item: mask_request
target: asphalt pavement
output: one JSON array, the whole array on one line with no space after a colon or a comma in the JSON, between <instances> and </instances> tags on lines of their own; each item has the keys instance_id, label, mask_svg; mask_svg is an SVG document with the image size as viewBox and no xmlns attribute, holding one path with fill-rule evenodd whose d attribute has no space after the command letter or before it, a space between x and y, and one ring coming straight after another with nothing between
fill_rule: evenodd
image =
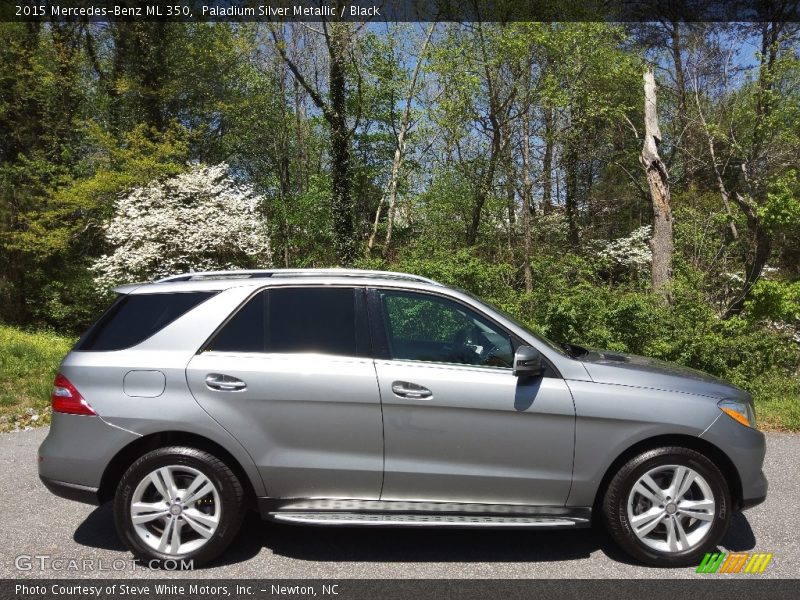
<instances>
[{"instance_id":1,"label":"asphalt pavement","mask_svg":"<svg viewBox=\"0 0 800 600\"><path fill-rule=\"evenodd\" d=\"M272 524L260 521L255 515L248 517L237 540L221 559L207 568L183 572L152 571L134 563L115 533L110 505L94 507L56 498L41 485L36 472L36 450L47 432L46 428L0 435L0 578L140 577L307 578L693 578L710 576L696 574L694 568L656 569L635 564L614 547L603 532L591 530L552 531L320 528ZM797 578L800 568L800 435L774 433L767 436L768 449L765 470L771 486L766 503L737 515L720 549L729 552L769 552L775 555L763 574L754 577Z\"/></svg>"}]
</instances>

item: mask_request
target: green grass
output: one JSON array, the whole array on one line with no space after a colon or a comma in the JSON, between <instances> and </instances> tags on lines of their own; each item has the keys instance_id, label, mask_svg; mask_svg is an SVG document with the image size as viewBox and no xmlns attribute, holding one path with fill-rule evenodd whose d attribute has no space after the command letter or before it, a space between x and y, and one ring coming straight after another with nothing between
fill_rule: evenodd
<instances>
[{"instance_id":1,"label":"green grass","mask_svg":"<svg viewBox=\"0 0 800 600\"><path fill-rule=\"evenodd\" d=\"M0 421L0 432L30 425L48 424L49 420L49 398L55 373L61 360L76 340L49 332L29 332L0 324ZM774 431L800 431L800 377L774 371L765 373L745 385L755 397L759 428ZM30 409L39 416L35 422L31 420Z\"/></svg>"},{"instance_id":2,"label":"green grass","mask_svg":"<svg viewBox=\"0 0 800 600\"><path fill-rule=\"evenodd\" d=\"M53 378L61 360L69 350L75 340L48 332L28 332L0 324L0 422L0 431L10 430L20 426L45 424L49 422L49 409ZM30 408L39 418L33 421L29 412Z\"/></svg>"},{"instance_id":3,"label":"green grass","mask_svg":"<svg viewBox=\"0 0 800 600\"><path fill-rule=\"evenodd\" d=\"M789 431L796 432L800 431L800 376L783 373L768 372L751 381L746 387L754 397L756 404L757 423L760 429L775 431Z\"/></svg>"}]
</instances>

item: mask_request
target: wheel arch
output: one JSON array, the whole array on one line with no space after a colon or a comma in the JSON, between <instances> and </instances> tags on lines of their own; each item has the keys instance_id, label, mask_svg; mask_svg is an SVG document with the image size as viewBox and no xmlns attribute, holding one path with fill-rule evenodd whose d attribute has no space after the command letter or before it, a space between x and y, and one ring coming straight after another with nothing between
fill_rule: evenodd
<instances>
[{"instance_id":1,"label":"wheel arch","mask_svg":"<svg viewBox=\"0 0 800 600\"><path fill-rule=\"evenodd\" d=\"M630 459L643 452L657 448L668 446L679 446L691 449L701 453L712 461L720 470L727 483L732 498L734 510L741 509L743 495L741 479L736 468L731 460L720 448L704 439L689 435L677 434L668 434L651 437L640 441L627 448L608 466L597 490L593 504L592 516L595 520L601 513L602 501L609 484L615 473Z\"/></svg>"},{"instance_id":2,"label":"wheel arch","mask_svg":"<svg viewBox=\"0 0 800 600\"><path fill-rule=\"evenodd\" d=\"M226 449L218 443L198 434L180 431L164 431L143 436L125 446L113 457L104 470L98 491L98 497L101 504L113 498L117 486L125 471L139 458L148 452L167 446L185 446L209 452L227 464L240 481L244 492L246 508L256 508L256 494L250 479L240 462Z\"/></svg>"}]
</instances>

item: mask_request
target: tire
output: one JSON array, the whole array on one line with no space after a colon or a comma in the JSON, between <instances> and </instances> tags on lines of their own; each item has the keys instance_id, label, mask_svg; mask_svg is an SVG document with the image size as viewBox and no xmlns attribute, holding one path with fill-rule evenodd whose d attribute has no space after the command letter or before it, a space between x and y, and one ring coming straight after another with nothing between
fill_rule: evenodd
<instances>
[{"instance_id":1,"label":"tire","mask_svg":"<svg viewBox=\"0 0 800 600\"><path fill-rule=\"evenodd\" d=\"M119 536L134 555L150 568L194 568L209 562L221 554L230 544L238 532L244 514L243 489L240 481L225 463L210 453L189 447L174 446L157 449L146 454L133 463L121 478L114 497L114 519Z\"/></svg>"},{"instance_id":2,"label":"tire","mask_svg":"<svg viewBox=\"0 0 800 600\"><path fill-rule=\"evenodd\" d=\"M697 451L682 447L663 447L644 452L625 463L611 479L603 499L602 510L603 521L613 540L632 557L648 565L662 567L696 566L706 553L714 549L727 531L731 517L731 496L726 480L716 465ZM681 479L675 483L676 475Z\"/></svg>"}]
</instances>

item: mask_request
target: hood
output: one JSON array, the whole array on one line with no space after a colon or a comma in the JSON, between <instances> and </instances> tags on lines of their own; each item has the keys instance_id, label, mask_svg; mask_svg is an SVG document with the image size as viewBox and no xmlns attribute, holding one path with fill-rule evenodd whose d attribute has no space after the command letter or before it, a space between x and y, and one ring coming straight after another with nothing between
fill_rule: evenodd
<instances>
[{"instance_id":1,"label":"hood","mask_svg":"<svg viewBox=\"0 0 800 600\"><path fill-rule=\"evenodd\" d=\"M576 359L582 362L592 380L598 383L623 385L672 391L751 402L751 398L749 394L726 381L698 370L655 359L629 354L593 349L583 349L582 353L576 352Z\"/></svg>"}]
</instances>

